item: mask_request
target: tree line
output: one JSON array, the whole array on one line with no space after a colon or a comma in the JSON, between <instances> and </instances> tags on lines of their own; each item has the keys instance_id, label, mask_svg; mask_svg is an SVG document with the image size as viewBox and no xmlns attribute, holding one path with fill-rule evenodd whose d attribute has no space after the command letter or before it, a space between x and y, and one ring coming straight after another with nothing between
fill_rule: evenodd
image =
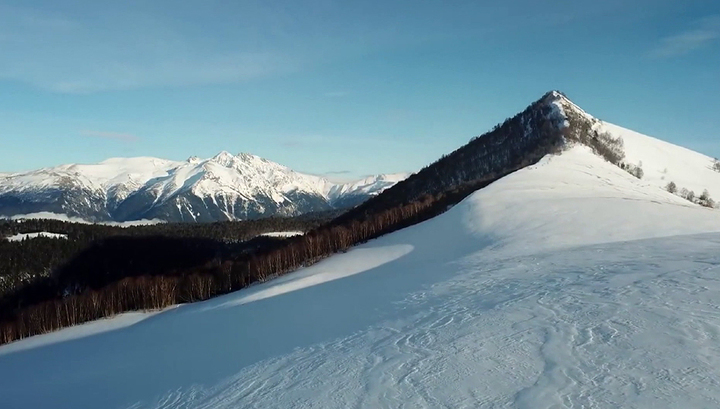
<instances>
[{"instance_id":1,"label":"tree line","mask_svg":"<svg viewBox=\"0 0 720 409\"><path fill-rule=\"evenodd\" d=\"M0 219L0 301L4 294L57 273L60 268L75 258L85 258L95 250L86 251L91 248L98 249L94 244L104 241L112 244L101 253L107 254L111 252L109 248L118 247L107 240L114 237L126 237L142 239L146 242L153 241L160 244L148 244L148 248L164 245L163 238L185 240L191 243L198 243L203 241L220 252L229 253L240 244L261 234L276 231L307 231L332 219L339 212L323 212L289 218L275 217L253 220L198 224L190 223L165 223L153 225L123 227L106 225L75 223L56 220L34 219L14 221ZM35 232L49 232L63 234L67 237L62 239L41 237L19 241L10 241L2 239L21 233L32 233ZM147 264L151 256L142 251L136 252L124 251L120 248L115 248L116 252L124 255L124 261L132 262L137 266Z\"/></svg>"}]
</instances>

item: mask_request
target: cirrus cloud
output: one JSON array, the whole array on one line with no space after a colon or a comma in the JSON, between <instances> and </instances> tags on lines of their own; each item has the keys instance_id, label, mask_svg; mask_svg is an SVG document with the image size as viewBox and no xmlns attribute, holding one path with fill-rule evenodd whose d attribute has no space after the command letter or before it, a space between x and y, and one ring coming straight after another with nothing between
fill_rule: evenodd
<instances>
[{"instance_id":1,"label":"cirrus cloud","mask_svg":"<svg viewBox=\"0 0 720 409\"><path fill-rule=\"evenodd\" d=\"M137 142L141 139L137 136L132 134L127 133L109 132L103 131L83 130L80 131L80 135L88 137L99 138L131 143L133 142Z\"/></svg>"},{"instance_id":2,"label":"cirrus cloud","mask_svg":"<svg viewBox=\"0 0 720 409\"><path fill-rule=\"evenodd\" d=\"M702 19L696 23L694 28L686 31L663 38L657 46L650 52L650 56L657 58L669 58L684 55L710 45L720 38L720 16L711 16Z\"/></svg>"}]
</instances>

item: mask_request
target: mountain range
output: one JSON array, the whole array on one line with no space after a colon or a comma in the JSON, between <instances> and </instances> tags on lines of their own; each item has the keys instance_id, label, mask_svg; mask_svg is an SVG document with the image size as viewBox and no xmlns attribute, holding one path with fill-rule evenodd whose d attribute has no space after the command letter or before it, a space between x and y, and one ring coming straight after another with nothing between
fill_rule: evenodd
<instances>
[{"instance_id":1,"label":"mountain range","mask_svg":"<svg viewBox=\"0 0 720 409\"><path fill-rule=\"evenodd\" d=\"M334 183L325 178L297 172L279 164L248 153L233 155L224 151L209 159L193 157L181 162L150 157L114 158L95 164L69 164L22 173L0 174L0 216L8 217L38 213L54 213L96 222L114 221L121 222L148 219L156 219L172 222L205 222L246 219L271 216L287 216L352 207L381 192L407 177L407 174L376 175L347 183Z\"/></svg>"}]
</instances>

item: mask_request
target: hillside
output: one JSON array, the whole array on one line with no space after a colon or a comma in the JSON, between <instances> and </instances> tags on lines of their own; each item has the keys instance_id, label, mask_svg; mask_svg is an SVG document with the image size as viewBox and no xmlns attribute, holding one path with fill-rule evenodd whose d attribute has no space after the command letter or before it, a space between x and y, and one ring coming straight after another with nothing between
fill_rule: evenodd
<instances>
[{"instance_id":1,"label":"hillside","mask_svg":"<svg viewBox=\"0 0 720 409\"><path fill-rule=\"evenodd\" d=\"M601 158L586 146L576 145L503 178L473 194L442 215L372 241L281 278L208 301L174 307L162 312L119 316L0 347L0 393L8 407L230 408L235 407L484 407L710 407L720 398L714 385L720 381L718 340L720 287L717 283L719 234L696 234L720 231L720 212L688 202L636 177Z\"/></svg>"},{"instance_id":2,"label":"hillside","mask_svg":"<svg viewBox=\"0 0 720 409\"><path fill-rule=\"evenodd\" d=\"M596 127L602 132L608 132L623 139L626 161L631 163L638 164L642 163L644 174L642 180L651 185L665 188L671 181L677 185L678 193L683 189L694 192L697 197L706 189L713 198L720 198L720 172L713 169L714 159L706 155L681 147L605 122L600 122Z\"/></svg>"}]
</instances>

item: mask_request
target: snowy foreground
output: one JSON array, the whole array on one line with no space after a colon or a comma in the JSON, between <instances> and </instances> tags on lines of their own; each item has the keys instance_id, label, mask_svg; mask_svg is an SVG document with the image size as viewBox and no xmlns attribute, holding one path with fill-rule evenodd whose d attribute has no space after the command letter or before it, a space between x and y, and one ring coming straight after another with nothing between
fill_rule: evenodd
<instances>
[{"instance_id":1,"label":"snowy foreground","mask_svg":"<svg viewBox=\"0 0 720 409\"><path fill-rule=\"evenodd\" d=\"M579 146L514 174L476 193L440 217L365 244L286 277L205 302L177 307L156 314L130 314L14 343L0 348L0 405L4 408L404 408L476 407L697 408L720 407L720 233L720 211L698 207L649 183L638 180Z\"/></svg>"}]
</instances>

